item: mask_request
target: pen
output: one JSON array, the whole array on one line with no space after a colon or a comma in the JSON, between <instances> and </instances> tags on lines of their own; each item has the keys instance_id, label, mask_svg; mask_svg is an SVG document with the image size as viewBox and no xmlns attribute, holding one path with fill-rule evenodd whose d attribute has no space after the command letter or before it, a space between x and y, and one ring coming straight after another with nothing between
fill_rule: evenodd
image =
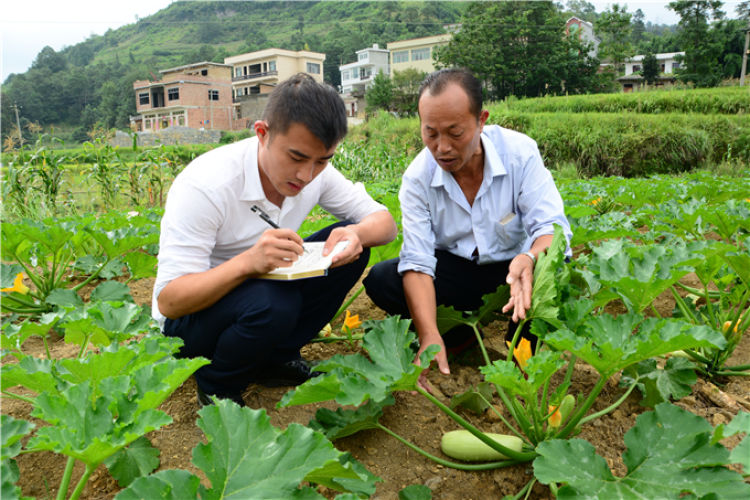
<instances>
[{"instance_id":1,"label":"pen","mask_svg":"<svg viewBox=\"0 0 750 500\"><path fill-rule=\"evenodd\" d=\"M259 217L272 227L277 229L281 227L273 221L268 214L264 212L261 208L256 205L251 206L251 210L259 215Z\"/></svg>"}]
</instances>

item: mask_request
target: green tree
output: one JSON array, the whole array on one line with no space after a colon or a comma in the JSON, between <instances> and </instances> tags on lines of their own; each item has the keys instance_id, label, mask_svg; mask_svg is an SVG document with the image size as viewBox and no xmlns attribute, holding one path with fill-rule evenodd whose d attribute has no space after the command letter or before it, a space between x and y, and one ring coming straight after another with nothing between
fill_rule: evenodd
<instances>
[{"instance_id":1,"label":"green tree","mask_svg":"<svg viewBox=\"0 0 750 500\"><path fill-rule=\"evenodd\" d=\"M609 10L604 11L600 16L596 26L596 30L597 34L602 40L599 46L599 56L610 61L614 65L615 71L619 76L623 71L625 59L633 55L633 50L631 42L632 31L631 22L632 15L626 11L626 6L621 6L616 3L611 6Z\"/></svg>"},{"instance_id":2,"label":"green tree","mask_svg":"<svg viewBox=\"0 0 750 500\"><path fill-rule=\"evenodd\" d=\"M647 52L644 56L642 63L642 69L640 73L644 80L648 84L654 84L654 83L659 75L659 66L655 55L651 52Z\"/></svg>"},{"instance_id":3,"label":"green tree","mask_svg":"<svg viewBox=\"0 0 750 500\"><path fill-rule=\"evenodd\" d=\"M565 18L553 2L547 1L527 2L476 2L469 6L462 20L462 28L447 45L437 49L437 64L442 67L465 67L473 72L483 83L488 96L493 99L502 99L509 95L530 97L565 92L578 93L588 91L594 79L598 61L588 57L588 47L575 37L565 37L563 30Z\"/></svg>"},{"instance_id":4,"label":"green tree","mask_svg":"<svg viewBox=\"0 0 750 500\"><path fill-rule=\"evenodd\" d=\"M392 81L392 109L401 115L415 115L418 110L418 93L421 82L425 79L426 73L412 68L401 71L395 71Z\"/></svg>"},{"instance_id":5,"label":"green tree","mask_svg":"<svg viewBox=\"0 0 750 500\"><path fill-rule=\"evenodd\" d=\"M366 110L367 114L372 113L378 109L390 110L391 108L393 97L393 87L390 79L385 73L379 72L373 80L373 84L366 92L365 97L367 105Z\"/></svg>"},{"instance_id":6,"label":"green tree","mask_svg":"<svg viewBox=\"0 0 750 500\"><path fill-rule=\"evenodd\" d=\"M644 22L645 16L643 12L639 7L632 16L631 29L631 38L633 46L636 47L636 52L640 53L639 49L646 38L645 35L646 28Z\"/></svg>"},{"instance_id":7,"label":"green tree","mask_svg":"<svg viewBox=\"0 0 750 500\"><path fill-rule=\"evenodd\" d=\"M723 45L722 41L718 39L719 32L711 27L709 22L711 17L718 20L722 19L724 14L721 8L723 4L720 0L679 0L668 3L668 7L679 15L681 19L678 24L678 38L684 48L685 53L684 64L677 73L680 80L694 83L697 87L708 87L715 86L722 80L722 69L720 61Z\"/></svg>"}]
</instances>

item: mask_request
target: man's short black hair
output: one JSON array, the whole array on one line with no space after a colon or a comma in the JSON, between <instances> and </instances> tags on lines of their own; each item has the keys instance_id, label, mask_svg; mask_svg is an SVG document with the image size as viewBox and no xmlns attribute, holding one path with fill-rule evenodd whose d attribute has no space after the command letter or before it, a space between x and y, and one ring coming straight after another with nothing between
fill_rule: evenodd
<instances>
[{"instance_id":1,"label":"man's short black hair","mask_svg":"<svg viewBox=\"0 0 750 500\"><path fill-rule=\"evenodd\" d=\"M302 73L298 73L278 85L272 92L263 114L263 118L268 124L269 132L271 136L275 133L286 133L293 123L299 123L303 125L329 149L342 140L347 132L347 122L345 105L333 87L316 81L309 75Z\"/></svg>"},{"instance_id":2,"label":"man's short black hair","mask_svg":"<svg viewBox=\"0 0 750 500\"><path fill-rule=\"evenodd\" d=\"M481 83L469 70L462 68L446 68L434 72L430 74L424 79L419 88L418 100L422 98L423 93L428 90L433 95L438 95L445 89L448 84L454 83L459 85L466 93L469 99L470 112L479 117L482 110L483 103Z\"/></svg>"}]
</instances>

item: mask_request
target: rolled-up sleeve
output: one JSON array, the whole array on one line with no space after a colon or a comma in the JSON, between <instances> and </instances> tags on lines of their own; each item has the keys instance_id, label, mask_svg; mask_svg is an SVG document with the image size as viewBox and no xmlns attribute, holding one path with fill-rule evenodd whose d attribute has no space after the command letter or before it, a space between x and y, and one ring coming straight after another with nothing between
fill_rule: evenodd
<instances>
[{"instance_id":1,"label":"rolled-up sleeve","mask_svg":"<svg viewBox=\"0 0 750 500\"><path fill-rule=\"evenodd\" d=\"M398 271L402 274L407 271L415 271L427 274L435 278L436 259L434 255L435 240L432 228L431 213L428 204L428 186L424 182L429 182L429 178L417 175L413 177L406 174L403 179L399 195L402 214L402 222L403 242L401 250Z\"/></svg>"}]
</instances>

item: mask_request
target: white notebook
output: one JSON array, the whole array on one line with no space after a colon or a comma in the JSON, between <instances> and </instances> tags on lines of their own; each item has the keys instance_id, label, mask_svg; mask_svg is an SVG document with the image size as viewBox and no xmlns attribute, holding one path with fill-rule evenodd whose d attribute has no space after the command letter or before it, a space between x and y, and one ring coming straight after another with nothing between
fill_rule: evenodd
<instances>
[{"instance_id":1,"label":"white notebook","mask_svg":"<svg viewBox=\"0 0 750 500\"><path fill-rule=\"evenodd\" d=\"M341 240L327 256L322 255L325 242L306 242L303 244L304 252L290 267L280 267L260 276L261 279L286 280L293 280L326 275L329 268L331 266L333 257L347 247L350 242L347 240Z\"/></svg>"}]
</instances>

